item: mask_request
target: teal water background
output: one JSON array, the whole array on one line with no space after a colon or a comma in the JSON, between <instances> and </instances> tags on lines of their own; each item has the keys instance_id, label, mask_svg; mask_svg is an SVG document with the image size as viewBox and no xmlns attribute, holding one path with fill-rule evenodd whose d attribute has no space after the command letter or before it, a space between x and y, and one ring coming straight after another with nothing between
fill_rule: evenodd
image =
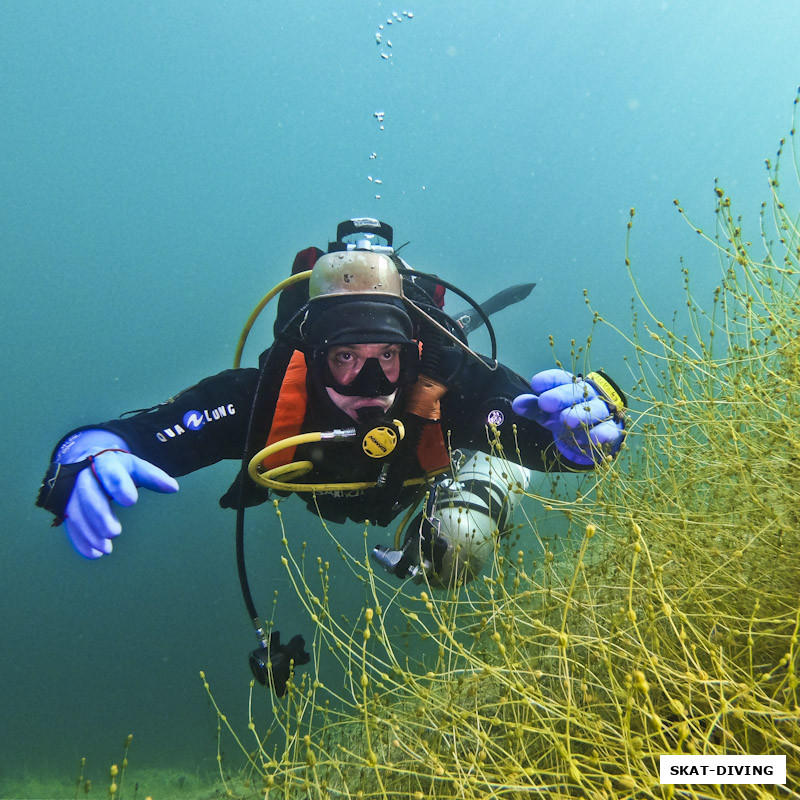
<instances>
[{"instance_id":1,"label":"teal water background","mask_svg":"<svg viewBox=\"0 0 800 800\"><path fill-rule=\"evenodd\" d=\"M699 225L713 227L714 181L717 177L755 228L759 204L769 197L764 161L788 132L800 70L796 0L709 2L423 2L405 7L367 0L345 2L0 0L0 253L4 294L2 366L3 474L0 777L35 773L73 776L81 755L102 766L117 760L125 735L135 734L132 761L189 770L214 764L213 725L197 674L205 668L226 711L244 719L252 634L240 599L235 570L232 515L216 505L235 469L229 463L183 478L177 497L143 496L137 508L122 512L124 531L111 556L92 563L82 560L32 502L52 446L71 428L151 405L230 365L240 328L258 298L286 274L297 249L332 239L336 223L356 214L390 221L411 265L439 273L481 299L509 283L537 281L532 298L496 319L502 360L525 375L552 364L546 337L554 335L558 356L568 362L571 337L583 342L591 328L582 290L604 314L626 326L632 292L622 263L629 207L637 207L632 256L645 294L663 316L682 305L679 258L684 257L701 298L719 281L716 256L679 218L672 201L677 197ZM250 563L258 605L269 614L275 588L286 633L305 626L292 600L271 518L255 512ZM296 505L286 513L292 538L320 542L320 526ZM594 346L592 365L619 371L622 345L605 335ZM333 564L342 595L349 592L348 572ZM335 530L361 547L360 528ZM260 345L254 343L244 359L252 365Z\"/></svg>"}]
</instances>

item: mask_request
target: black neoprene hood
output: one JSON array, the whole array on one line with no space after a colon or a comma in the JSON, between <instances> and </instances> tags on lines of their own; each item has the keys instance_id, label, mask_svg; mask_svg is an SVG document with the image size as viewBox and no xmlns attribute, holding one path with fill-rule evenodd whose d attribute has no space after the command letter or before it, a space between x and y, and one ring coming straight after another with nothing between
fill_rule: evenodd
<instances>
[{"instance_id":1,"label":"black neoprene hood","mask_svg":"<svg viewBox=\"0 0 800 800\"><path fill-rule=\"evenodd\" d=\"M366 297L362 295L355 297L326 297L309 303L308 313L301 329L304 342L311 349L326 349L336 345L370 343L377 344L410 344L414 337L414 326L401 299L380 295Z\"/></svg>"}]
</instances>

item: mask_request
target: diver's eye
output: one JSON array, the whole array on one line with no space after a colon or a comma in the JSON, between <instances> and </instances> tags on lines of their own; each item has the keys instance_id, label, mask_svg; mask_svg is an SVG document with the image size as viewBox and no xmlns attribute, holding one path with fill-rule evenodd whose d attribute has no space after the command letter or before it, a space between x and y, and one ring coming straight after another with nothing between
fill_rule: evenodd
<instances>
[{"instance_id":1,"label":"diver's eye","mask_svg":"<svg viewBox=\"0 0 800 800\"><path fill-rule=\"evenodd\" d=\"M399 356L399 349L395 348L391 348L383 352L380 358L385 361L391 361Z\"/></svg>"},{"instance_id":2,"label":"diver's eye","mask_svg":"<svg viewBox=\"0 0 800 800\"><path fill-rule=\"evenodd\" d=\"M355 357L351 351L345 350L337 351L331 354L333 362L339 365L347 365L352 363Z\"/></svg>"}]
</instances>

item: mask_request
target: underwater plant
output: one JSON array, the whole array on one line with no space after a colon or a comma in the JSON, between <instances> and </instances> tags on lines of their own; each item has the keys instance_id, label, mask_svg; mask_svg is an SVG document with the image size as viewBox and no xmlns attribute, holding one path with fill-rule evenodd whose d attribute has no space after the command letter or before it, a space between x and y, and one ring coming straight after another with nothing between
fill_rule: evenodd
<instances>
[{"instance_id":1,"label":"underwater plant","mask_svg":"<svg viewBox=\"0 0 800 800\"><path fill-rule=\"evenodd\" d=\"M706 306L695 299L685 267L686 312L668 324L655 317L636 287L634 268L626 252L637 300L630 334L592 310L595 326L609 325L630 343L627 440L619 457L589 475L554 479L546 495L528 491L524 522L509 536L497 536L492 561L483 577L442 590L409 581L398 586L372 570L366 534L358 553L338 544L340 556L364 590L365 604L356 621L339 615L328 564L284 531L282 564L314 627L311 668L294 676L283 699L258 697L252 686L249 730L236 732L218 706L221 774L231 795L276 797L519 798L538 793L549 798L798 797L797 785L660 785L660 754L783 754L789 776L800 776L800 709L797 674L800 627L800 230L786 203L778 168L789 155L797 187L800 181L793 129L790 149L767 167L772 200L762 206L758 247L746 238L730 197L716 185L716 232L701 234L718 255L721 281ZM230 772L221 750L230 737L246 759L244 772ZM498 462L515 444L487 431L487 450ZM552 512L566 519L566 532L555 539L548 531Z\"/></svg>"},{"instance_id":2,"label":"underwater plant","mask_svg":"<svg viewBox=\"0 0 800 800\"><path fill-rule=\"evenodd\" d=\"M128 766L128 754L134 735L128 734L123 743L122 757L119 764L112 764L109 769L109 782L107 794L111 800L121 800L123 783L126 770ZM93 786L92 781L85 777L87 758L81 757L79 773L75 781L75 800L82 796L87 797L90 793ZM138 783L135 790L138 791Z\"/></svg>"}]
</instances>

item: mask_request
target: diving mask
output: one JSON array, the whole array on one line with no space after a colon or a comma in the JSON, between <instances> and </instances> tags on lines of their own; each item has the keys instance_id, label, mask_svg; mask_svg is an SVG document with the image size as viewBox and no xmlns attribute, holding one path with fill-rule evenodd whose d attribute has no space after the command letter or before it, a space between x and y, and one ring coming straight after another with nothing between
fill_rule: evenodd
<instances>
[{"instance_id":1,"label":"diving mask","mask_svg":"<svg viewBox=\"0 0 800 800\"><path fill-rule=\"evenodd\" d=\"M399 388L413 382L417 378L418 358L418 347L415 343L389 345L399 348L397 363L392 361L391 365L387 365L389 376L377 356L366 357L356 375L345 382L336 377L331 367L327 350L316 350L312 356L311 365L314 374L320 377L322 385L333 390L342 395L353 397L377 397L390 395Z\"/></svg>"}]
</instances>

